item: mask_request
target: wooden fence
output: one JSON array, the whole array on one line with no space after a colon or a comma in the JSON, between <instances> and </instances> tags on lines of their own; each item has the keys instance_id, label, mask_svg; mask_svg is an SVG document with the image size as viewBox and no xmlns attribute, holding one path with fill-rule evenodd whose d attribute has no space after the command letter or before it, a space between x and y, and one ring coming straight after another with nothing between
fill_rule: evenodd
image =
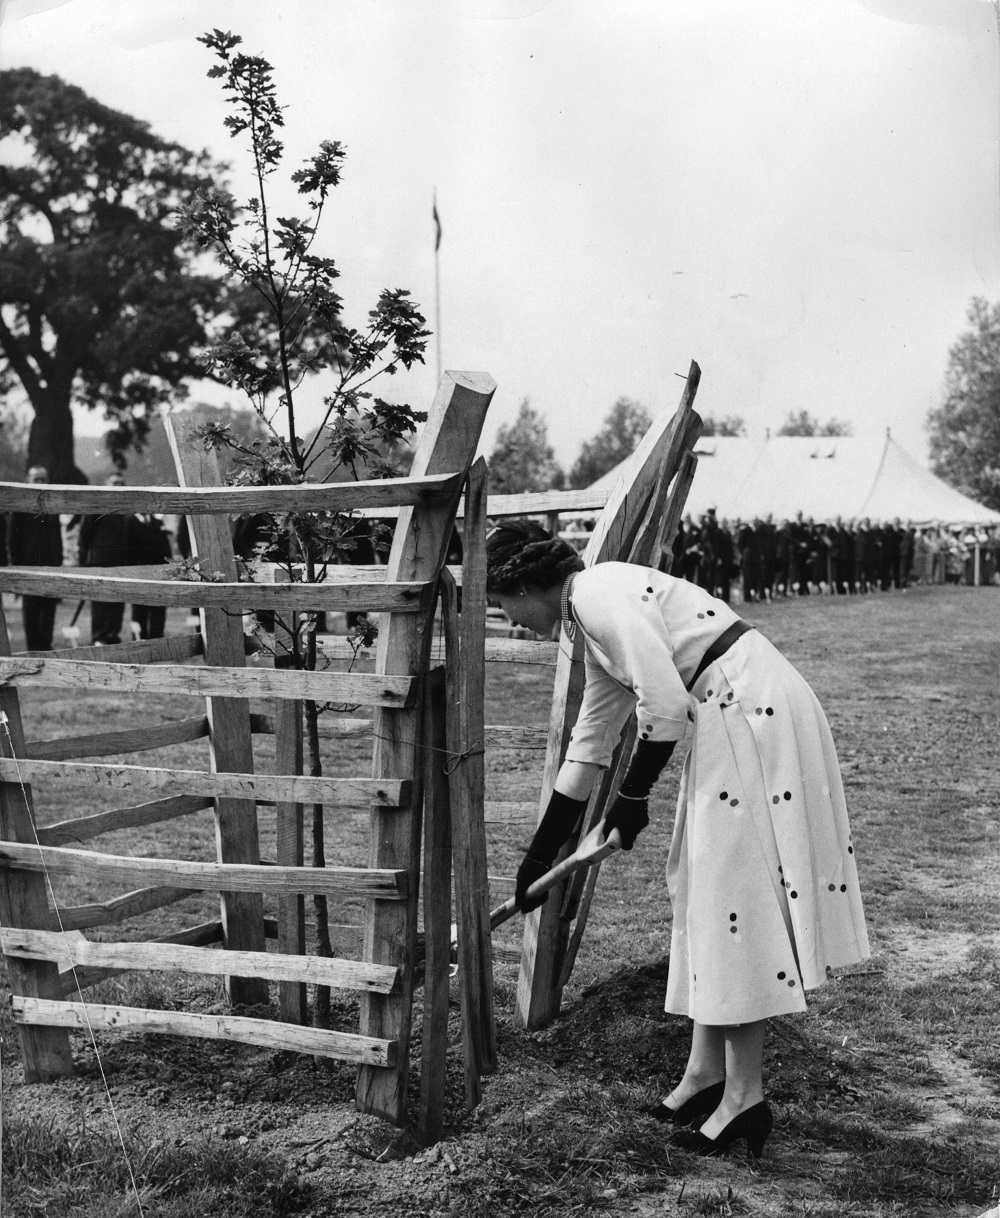
<instances>
[{"instance_id":1,"label":"wooden fence","mask_svg":"<svg viewBox=\"0 0 1000 1218\"><path fill-rule=\"evenodd\" d=\"M26 1079L34 1082L72 1072L68 1028L130 1028L216 1038L334 1057L358 1064L357 1107L401 1125L406 1119L411 1017L416 982L425 979L420 1123L427 1141L440 1134L451 939L450 854L454 853L468 1094L477 1100L479 1075L495 1065L488 903L482 823L482 660L485 611L485 472L472 460L495 385L482 373L445 374L407 479L348 484L235 489L221 486L215 456L190 443L177 424L171 430L179 488L77 487L3 484L4 508L31 513L184 513L206 583L163 578L162 569L0 568L0 590L30 595L200 608L200 634L63 652L13 655L0 604L0 944L8 962ZM382 568L331 567L324 582L248 583L239 580L228 526L231 512L385 510L398 509L388 561ZM374 672L312 671L246 666L242 612L277 609L286 621L297 611L364 611L382 614ZM68 739L26 740L18 690L32 687L203 696L205 712L185 719ZM82 1001L82 991L124 969L175 970L224 976L234 1006L267 1002L270 981L278 985L281 1020L144 1009ZM217 861L125 857L76 847L99 835L205 811L215 811ZM335 719L328 736L372 739L372 772L351 778L302 775L302 699L370 706L370 720ZM330 818L357 808L370 810L368 866L304 866L303 806L321 803ZM309 893L364 900L361 960L307 956L303 897ZM220 893L220 918L149 942L97 942L66 932L113 926L203 890ZM35 825L31 786L83 780L132 804L41 827ZM341 987L360 996L358 1032L305 1027L305 984ZM81 760L199 740L209 740L211 763L208 771ZM61 874L136 886L119 896L66 909L50 905L48 877ZM461 492L467 484L463 613L457 613L455 583L442 568ZM431 671L432 626L440 588L448 644L444 674ZM258 804L276 807L276 859L264 863L259 847ZM253 733L274 735L277 774L255 773ZM422 832L425 858L423 936L418 926ZM265 917L264 896L273 902L277 917Z\"/></svg>"}]
</instances>

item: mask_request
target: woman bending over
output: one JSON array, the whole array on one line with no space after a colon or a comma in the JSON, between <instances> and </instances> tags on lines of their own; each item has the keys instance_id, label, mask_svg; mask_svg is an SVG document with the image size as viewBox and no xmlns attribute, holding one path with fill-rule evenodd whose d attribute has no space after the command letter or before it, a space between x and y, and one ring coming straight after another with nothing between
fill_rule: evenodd
<instances>
[{"instance_id":1,"label":"woman bending over","mask_svg":"<svg viewBox=\"0 0 1000 1218\"><path fill-rule=\"evenodd\" d=\"M528 521L509 521L493 529L488 537L488 593L514 623L548 636L557 624L584 635L586 680L583 702L549 804L517 873L517 900L525 913L543 902L526 900L527 887L549 869L581 819L595 780L609 761L629 715L637 715L638 741L620 790L603 823L605 840L628 851L648 821L648 795L679 740L689 741L665 875L673 916L665 1010L694 1021L686 1070L672 1091L650 1111L661 1121L694 1128L692 1147L713 1155L744 1139L750 1156L758 1157L774 1123L762 1089L764 1027L768 1017L806 1010L805 992L824 983L831 971L868 958L869 947L837 755L823 711L809 686L786 659L727 605L693 584L646 567L609 561L586 569L571 547Z\"/></svg>"}]
</instances>

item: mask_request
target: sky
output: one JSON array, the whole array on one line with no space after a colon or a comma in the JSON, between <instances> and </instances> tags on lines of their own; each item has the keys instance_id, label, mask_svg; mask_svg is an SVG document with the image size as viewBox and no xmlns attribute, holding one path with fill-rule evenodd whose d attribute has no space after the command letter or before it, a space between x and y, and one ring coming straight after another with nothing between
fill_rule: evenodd
<instances>
[{"instance_id":1,"label":"sky","mask_svg":"<svg viewBox=\"0 0 1000 1218\"><path fill-rule=\"evenodd\" d=\"M962 330L971 297L1000 298L1000 49L996 9L984 0L522 0L8 0L0 33L0 67L27 65L65 78L105 103L149 122L158 135L231 162L234 194L245 199L251 190L242 143L228 138L220 83L205 76L213 60L196 36L213 26L243 35L245 50L270 59L286 115L286 179L323 139L340 139L347 147L345 173L321 232L322 251L338 260L348 321L360 323L384 286L408 288L436 330L433 194L440 214L440 342L443 368L489 371L498 385L481 447L488 456L498 427L513 421L524 398L544 416L557 459L568 467L622 394L656 412L675 408L692 358L703 368L697 406L703 415L742 415L752 437L775 431L791 410L848 421L858 437L891 434L920 461L927 460L925 417L941 401L949 348ZM437 382L436 336L424 367L386 384L383 396L426 409ZM305 214L289 187L277 199L287 213ZM323 391L316 387L307 406L314 418Z\"/></svg>"}]
</instances>

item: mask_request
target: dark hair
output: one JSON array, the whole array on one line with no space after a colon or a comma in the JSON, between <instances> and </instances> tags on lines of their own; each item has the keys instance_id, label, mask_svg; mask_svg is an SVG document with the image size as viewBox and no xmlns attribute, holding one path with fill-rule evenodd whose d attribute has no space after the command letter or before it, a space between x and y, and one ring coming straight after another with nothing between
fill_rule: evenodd
<instances>
[{"instance_id":1,"label":"dark hair","mask_svg":"<svg viewBox=\"0 0 1000 1218\"><path fill-rule=\"evenodd\" d=\"M521 584L544 589L563 582L570 573L583 569L583 563L576 551L566 542L554 537L538 524L526 519L511 519L493 528L487 538L487 593L492 594L509 592Z\"/></svg>"}]
</instances>

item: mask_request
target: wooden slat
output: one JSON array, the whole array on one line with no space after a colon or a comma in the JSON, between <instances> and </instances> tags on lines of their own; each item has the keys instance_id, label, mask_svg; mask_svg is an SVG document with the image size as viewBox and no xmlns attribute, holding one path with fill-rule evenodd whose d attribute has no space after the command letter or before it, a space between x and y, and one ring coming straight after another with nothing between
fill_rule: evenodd
<instances>
[{"instance_id":1,"label":"wooden slat","mask_svg":"<svg viewBox=\"0 0 1000 1218\"><path fill-rule=\"evenodd\" d=\"M27 1028L18 1031L25 1081L34 1083L74 1073L68 1034L60 1030ZM42 875L15 872L0 883L0 925L46 926L48 922L47 882ZM31 789L15 782L0 782L0 832L5 838L23 842L34 840L34 813ZM14 994L51 1000L59 994L59 977L54 965L13 962L10 968L10 985ZM0 683L0 757L23 756L25 744L17 691ZM10 645L5 612L0 597L0 656L10 656Z\"/></svg>"},{"instance_id":2,"label":"wooden slat","mask_svg":"<svg viewBox=\"0 0 1000 1218\"><path fill-rule=\"evenodd\" d=\"M610 491L585 488L579 490L534 492L514 494L496 494L488 496L487 513L490 518L531 515L536 516L548 516L570 512L600 512L608 501ZM398 508L374 508L362 510L359 514L364 517L387 520L397 518ZM461 504L456 513L460 520L465 513Z\"/></svg>"},{"instance_id":3,"label":"wooden slat","mask_svg":"<svg viewBox=\"0 0 1000 1218\"><path fill-rule=\"evenodd\" d=\"M445 372L422 431L412 469L417 476L460 469L463 481L475 454L486 413L496 387L491 377L480 373ZM393 1073L359 1069L356 1098L358 1108L400 1124L405 1121L413 977L407 973L401 997L360 996L361 1032L394 1040L400 1045L400 1068ZM401 508L387 565L390 580L437 580L450 540L458 495L439 508ZM428 617L392 614L381 621L376 666L384 673L409 674L428 671L432 634ZM416 887L408 905L391 906L385 902L372 902L366 912L364 944L366 958L390 964L413 958L416 932ZM402 778L416 773L419 736L417 712L378 707L374 722L374 774ZM388 815L376 810L372 817L369 860L375 866L405 867L415 873L419 860L419 820L413 807L401 814Z\"/></svg>"},{"instance_id":4,"label":"wooden slat","mask_svg":"<svg viewBox=\"0 0 1000 1218\"><path fill-rule=\"evenodd\" d=\"M485 820L490 823L531 824L533 827L537 818L538 806L537 801L490 801L485 802Z\"/></svg>"},{"instance_id":5,"label":"wooden slat","mask_svg":"<svg viewBox=\"0 0 1000 1218\"><path fill-rule=\"evenodd\" d=\"M409 780L388 781L366 778L280 776L90 763L58 762L0 759L0 779L7 781L84 782L112 790L129 791L157 790L173 794L245 799L257 802L297 802L336 803L343 806L364 807L375 804L396 808L408 802L410 790Z\"/></svg>"},{"instance_id":6,"label":"wooden slat","mask_svg":"<svg viewBox=\"0 0 1000 1218\"><path fill-rule=\"evenodd\" d=\"M306 483L293 486L246 487L200 486L164 487L85 487L77 485L0 483L0 499L7 511L30 513L66 513L91 515L149 513L190 515L209 514L247 514L309 511L350 512L392 505L433 504L452 500L461 484L462 474L446 473L431 476L338 483ZM173 415L170 421L181 427L181 416Z\"/></svg>"},{"instance_id":7,"label":"wooden slat","mask_svg":"<svg viewBox=\"0 0 1000 1218\"><path fill-rule=\"evenodd\" d=\"M470 470L465 499L465 524L463 532L463 600L459 623L461 647L450 657L452 665L458 659L457 704L453 708L454 734L449 730L449 750L462 759L450 767L451 805L454 810L453 829L460 991L468 1050L466 1061L466 1107L474 1110L481 1097L480 1077L497 1069L489 899L486 881L487 861L484 818L485 756L484 704L485 694L485 661L487 493L486 462L480 457Z\"/></svg>"},{"instance_id":8,"label":"wooden slat","mask_svg":"<svg viewBox=\"0 0 1000 1218\"><path fill-rule=\"evenodd\" d=\"M207 1015L102 1004L63 1002L14 997L11 1002L12 1016L16 1025L38 1025L87 1031L91 1028L140 1031L148 1033L181 1035L243 1043L271 1050L290 1050L334 1058L372 1067L393 1066L397 1059L396 1045L392 1041L238 1016Z\"/></svg>"},{"instance_id":9,"label":"wooden slat","mask_svg":"<svg viewBox=\"0 0 1000 1218\"><path fill-rule=\"evenodd\" d=\"M491 518L531 515L544 515L574 511L601 511L609 498L609 491L594 491L586 488L581 490L559 491L550 491L516 494L493 494L488 497L487 515Z\"/></svg>"},{"instance_id":10,"label":"wooden slat","mask_svg":"<svg viewBox=\"0 0 1000 1218\"><path fill-rule=\"evenodd\" d=\"M203 655L203 641L199 632L180 635L173 635L155 639L131 641L110 645L61 648L44 652L20 652L15 654L26 657L35 656L51 659L71 659L77 661L91 660L120 663L147 663L177 662Z\"/></svg>"},{"instance_id":11,"label":"wooden slat","mask_svg":"<svg viewBox=\"0 0 1000 1218\"><path fill-rule=\"evenodd\" d=\"M206 697L205 707L210 723L209 751L212 770L222 772L251 773L254 765L247 696L229 696L239 691L225 690ZM254 866L260 862L257 810L252 799L217 798L215 811L217 859L224 863ZM198 443L192 419L168 415L163 422L174 461L178 483L184 487L221 489L222 478L216 453ZM234 583L239 577L228 520L220 516L191 515L187 520L192 553L205 573ZM227 948L256 952L266 949L261 891L244 892L228 889L220 893L221 918L225 928ZM242 669L245 665L246 641L240 620L219 607L202 605L199 615L206 667ZM226 977L226 995L234 1005L253 1005L269 1001L268 983L258 978ZM194 599L184 604L202 604Z\"/></svg>"},{"instance_id":12,"label":"wooden slat","mask_svg":"<svg viewBox=\"0 0 1000 1218\"><path fill-rule=\"evenodd\" d=\"M485 725L486 748L514 748L536 750L543 750L547 747L548 728L511 725ZM373 726L370 719L328 718L320 721L320 735L322 739L347 739L370 738ZM274 734L274 720L271 716L251 715L252 732L264 734Z\"/></svg>"},{"instance_id":13,"label":"wooden slat","mask_svg":"<svg viewBox=\"0 0 1000 1218\"><path fill-rule=\"evenodd\" d=\"M177 971L215 976L233 973L246 977L259 977L271 981L300 981L355 991L363 990L384 994L392 993L399 983L399 969L350 960L278 953L219 950L175 944L143 942L96 942L56 932L0 927L0 948L6 956L53 961L59 967L94 967L126 970Z\"/></svg>"},{"instance_id":14,"label":"wooden slat","mask_svg":"<svg viewBox=\"0 0 1000 1218\"><path fill-rule=\"evenodd\" d=\"M343 739L370 738L373 728L372 720L324 716L319 722L319 734L322 739ZM254 733L274 735L276 730L275 716L259 714L251 714L251 729Z\"/></svg>"},{"instance_id":15,"label":"wooden slat","mask_svg":"<svg viewBox=\"0 0 1000 1218\"><path fill-rule=\"evenodd\" d=\"M355 583L387 583L387 569L384 564L379 562L362 564L332 562L326 563L316 560L317 581L322 578L328 581ZM301 563L278 563L262 562L256 565L259 582L270 582L285 583L305 580L307 567Z\"/></svg>"},{"instance_id":16,"label":"wooden slat","mask_svg":"<svg viewBox=\"0 0 1000 1218\"><path fill-rule=\"evenodd\" d=\"M310 698L323 702L402 707L408 705L414 686L413 677L329 672L311 672L254 668L170 665L152 666L28 658L0 658L0 683L29 687L56 687L64 689L106 690L117 693L184 694L196 696L232 698Z\"/></svg>"},{"instance_id":17,"label":"wooden slat","mask_svg":"<svg viewBox=\"0 0 1000 1218\"><path fill-rule=\"evenodd\" d=\"M420 1139L425 1146L436 1143L442 1136L447 1073L451 940L451 908L452 833L449 782L441 761L448 747L444 670L438 668L429 673L425 683L423 773L424 868L421 882L424 917L424 991L420 1094L418 1126Z\"/></svg>"},{"instance_id":18,"label":"wooden slat","mask_svg":"<svg viewBox=\"0 0 1000 1218\"><path fill-rule=\"evenodd\" d=\"M532 750L544 750L547 746L548 734L546 728L524 727L513 725L485 725L485 741L487 748L512 748Z\"/></svg>"},{"instance_id":19,"label":"wooden slat","mask_svg":"<svg viewBox=\"0 0 1000 1218\"><path fill-rule=\"evenodd\" d=\"M689 449L683 455L674 486L671 491L658 539L659 549L659 567L662 571L670 573L673 561L673 542L682 517L687 497L694 479L698 463L698 457Z\"/></svg>"},{"instance_id":20,"label":"wooden slat","mask_svg":"<svg viewBox=\"0 0 1000 1218\"><path fill-rule=\"evenodd\" d=\"M197 895L200 890L196 889L158 885L138 889L105 901L65 907L51 913L47 923L50 929L66 931L87 929L116 924L180 901L190 896Z\"/></svg>"},{"instance_id":21,"label":"wooden slat","mask_svg":"<svg viewBox=\"0 0 1000 1218\"><path fill-rule=\"evenodd\" d=\"M148 802L138 805L116 809L59 822L36 829L39 844L57 846L72 842L81 842L107 832L147 826L213 807L211 798L206 796L183 795Z\"/></svg>"},{"instance_id":22,"label":"wooden slat","mask_svg":"<svg viewBox=\"0 0 1000 1218\"><path fill-rule=\"evenodd\" d=\"M182 607L196 606L238 611L264 610L351 611L419 613L425 610L434 591L431 585L423 581L392 581L350 582L296 583L281 587L237 580L235 571L224 580L137 579L97 576L82 568L10 567L0 567L0 591L37 596ZM209 576L222 569L203 560L203 569Z\"/></svg>"},{"instance_id":23,"label":"wooden slat","mask_svg":"<svg viewBox=\"0 0 1000 1218\"><path fill-rule=\"evenodd\" d=\"M406 899L409 886L406 871L392 869L281 867L262 865L212 863L113 855L87 851L3 841L0 845L0 864L7 868L47 871L84 877L141 884L159 883L201 890L283 894L294 893L341 893L348 896L397 901Z\"/></svg>"},{"instance_id":24,"label":"wooden slat","mask_svg":"<svg viewBox=\"0 0 1000 1218\"><path fill-rule=\"evenodd\" d=\"M275 751L275 766L278 773L302 774L304 746L303 718L304 708L300 700L281 700L274 707ZM302 802L279 802L276 807L276 855L278 866L303 866L305 861L304 848L304 815ZM305 955L306 948L305 899L301 893L278 899L278 945L281 952L291 955ZM279 1013L282 1021L300 1024L308 1023L306 984L293 978L279 982ZM284 615L275 619L274 628L275 668L293 668L295 662L293 638L298 628L298 617L293 613L288 620ZM280 583L288 581L288 572L277 566L271 573L272 580Z\"/></svg>"},{"instance_id":25,"label":"wooden slat","mask_svg":"<svg viewBox=\"0 0 1000 1218\"><path fill-rule=\"evenodd\" d=\"M557 664L559 644L551 641L537 641L508 638L487 638L485 642L485 658L487 662L504 662L552 666Z\"/></svg>"},{"instance_id":26,"label":"wooden slat","mask_svg":"<svg viewBox=\"0 0 1000 1218\"><path fill-rule=\"evenodd\" d=\"M207 716L202 715L146 727L136 727L114 732L83 736L58 738L42 741L28 741L25 748L25 755L28 759L50 761L138 752L179 744L208 736L210 727Z\"/></svg>"},{"instance_id":27,"label":"wooden slat","mask_svg":"<svg viewBox=\"0 0 1000 1218\"><path fill-rule=\"evenodd\" d=\"M70 995L73 1001L83 1001L83 991L106 980L123 975L131 970L94 967L78 967L60 972L60 977L63 995ZM224 931L221 921L218 919L153 939L153 943L168 943L199 947L205 947L224 942Z\"/></svg>"}]
</instances>

